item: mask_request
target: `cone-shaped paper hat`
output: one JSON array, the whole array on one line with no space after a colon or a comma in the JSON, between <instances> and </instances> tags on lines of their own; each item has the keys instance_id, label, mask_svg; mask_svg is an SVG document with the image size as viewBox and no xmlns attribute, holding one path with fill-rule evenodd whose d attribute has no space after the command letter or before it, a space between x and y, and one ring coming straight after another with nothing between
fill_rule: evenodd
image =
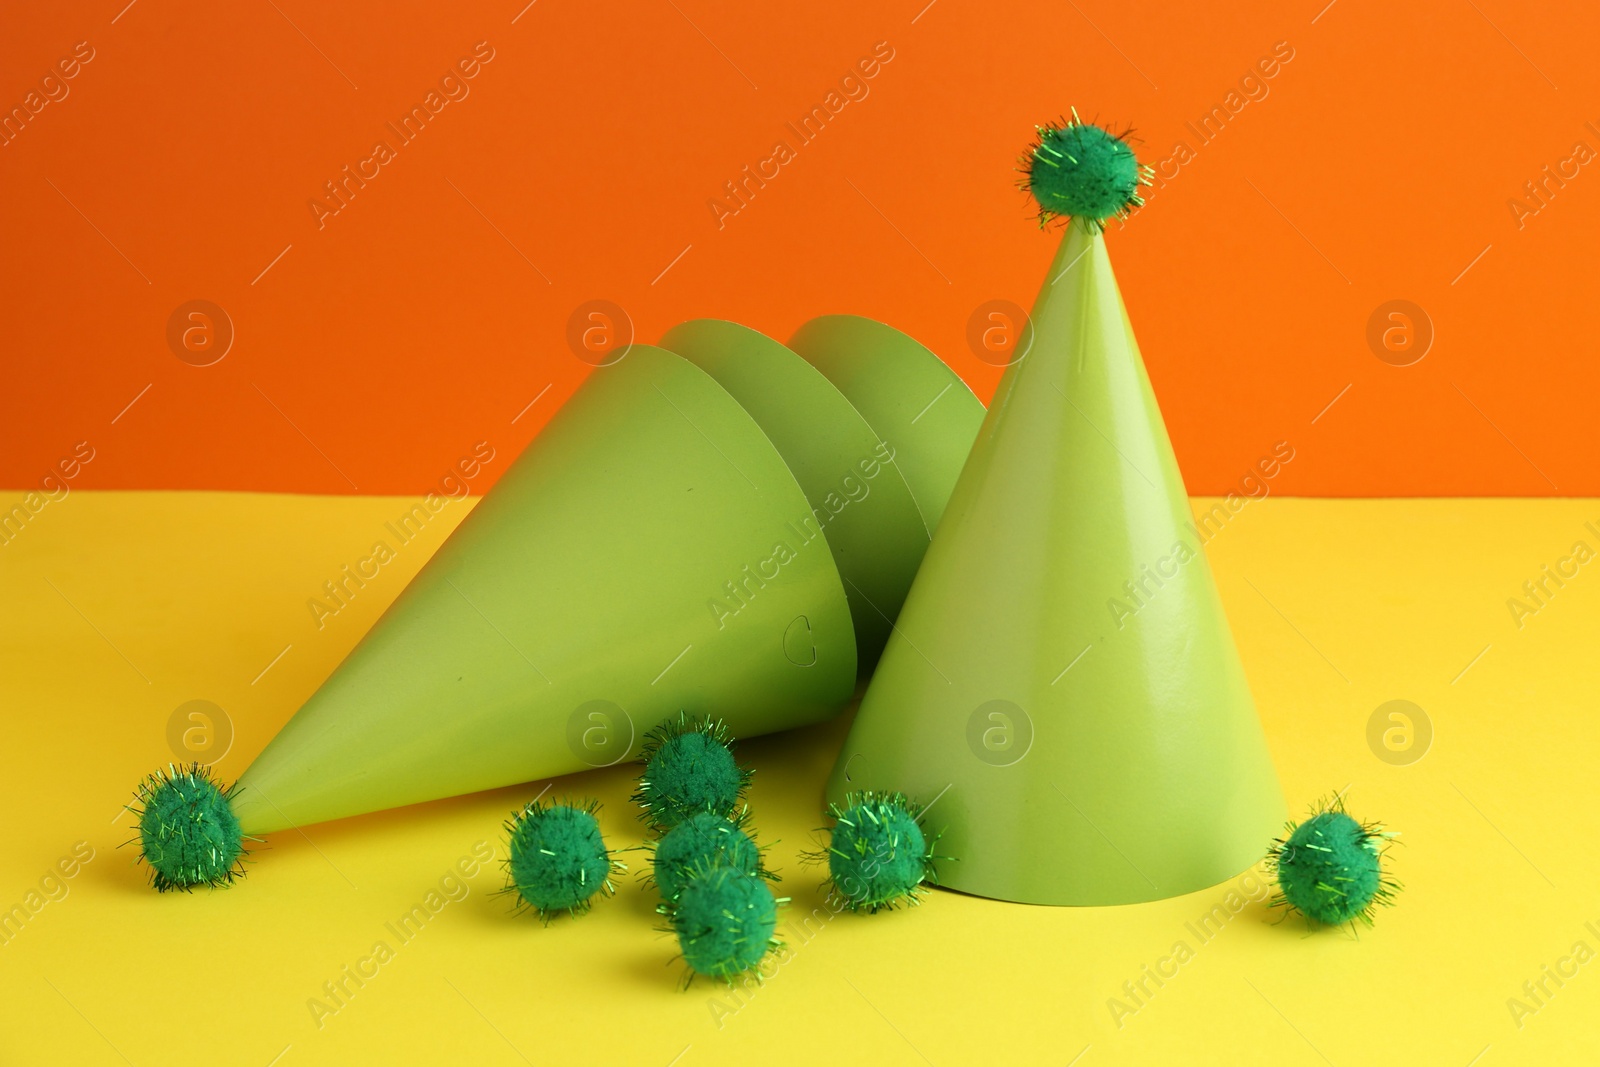
<instances>
[{"instance_id":1,"label":"cone-shaped paper hat","mask_svg":"<svg viewBox=\"0 0 1600 1067\"><path fill-rule=\"evenodd\" d=\"M918 341L885 324L855 315L828 315L804 323L787 345L820 371L862 415L881 438L894 445L896 460L930 532L935 530L984 417L984 407L958 375Z\"/></svg>"},{"instance_id":2,"label":"cone-shaped paper hat","mask_svg":"<svg viewBox=\"0 0 1600 1067\"><path fill-rule=\"evenodd\" d=\"M693 320L670 329L660 344L703 368L747 409L784 457L810 502L810 513L794 520L808 532L823 534L843 580L855 628L859 670L866 676L877 662L931 536L900 467L896 442L884 439L825 376L786 347L760 333L737 324L718 320Z\"/></svg>"},{"instance_id":3,"label":"cone-shaped paper hat","mask_svg":"<svg viewBox=\"0 0 1600 1067\"><path fill-rule=\"evenodd\" d=\"M1070 223L1033 310L1034 344L1005 373L830 780L829 799L863 789L901 790L932 807L925 818L940 837L940 883L976 895L1041 904L1107 906L1179 895L1223 881L1254 864L1284 818L1282 800L1240 662L1192 519L1182 480L1125 312L1098 226Z\"/></svg>"},{"instance_id":4,"label":"cone-shaped paper hat","mask_svg":"<svg viewBox=\"0 0 1600 1067\"><path fill-rule=\"evenodd\" d=\"M760 734L823 719L849 699L856 677L855 645L844 589L827 548L803 529L812 509L780 455L747 412L708 375L671 352L635 345L619 363L596 370L468 516L343 663L243 774L232 804L244 834L252 834L542 778L621 761L645 731L680 709L720 717L739 735Z\"/></svg>"}]
</instances>

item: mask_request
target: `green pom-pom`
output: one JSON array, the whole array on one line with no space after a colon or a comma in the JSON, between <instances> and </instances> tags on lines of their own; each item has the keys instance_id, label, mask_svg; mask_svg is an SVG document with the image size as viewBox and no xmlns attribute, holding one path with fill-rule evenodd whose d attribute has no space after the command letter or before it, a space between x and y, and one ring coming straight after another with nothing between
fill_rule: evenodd
<instances>
[{"instance_id":1,"label":"green pom-pom","mask_svg":"<svg viewBox=\"0 0 1600 1067\"><path fill-rule=\"evenodd\" d=\"M1377 906L1391 904L1400 887L1385 871L1384 861L1389 841L1395 836L1374 823L1360 823L1346 812L1341 798L1319 804L1302 824L1288 824L1285 837L1274 842L1268 858L1280 889L1272 905L1293 908L1318 923L1337 926L1358 919L1370 926Z\"/></svg>"},{"instance_id":2,"label":"green pom-pom","mask_svg":"<svg viewBox=\"0 0 1600 1067\"><path fill-rule=\"evenodd\" d=\"M937 884L932 843L926 839L920 824L922 808L899 792L869 792L847 795L843 806L830 805L829 813L835 820L826 854L830 872L831 892L846 908L871 912L919 902L927 884Z\"/></svg>"},{"instance_id":3,"label":"green pom-pom","mask_svg":"<svg viewBox=\"0 0 1600 1067\"><path fill-rule=\"evenodd\" d=\"M1119 136L1097 125L1082 123L1074 110L1072 118L1036 128L1037 138L1020 162L1024 177L1021 184L1037 202L1041 227L1057 217L1075 218L1093 230L1103 230L1107 218L1125 217L1144 203L1138 186L1150 184L1150 168L1139 163L1126 139L1131 130Z\"/></svg>"},{"instance_id":4,"label":"green pom-pom","mask_svg":"<svg viewBox=\"0 0 1600 1067\"><path fill-rule=\"evenodd\" d=\"M734 978L756 969L768 952L783 947L773 936L776 925L777 905L788 901L775 898L767 882L761 876L725 866L710 865L693 868L678 896L657 908L669 920L689 969L686 984L697 974L732 982Z\"/></svg>"},{"instance_id":5,"label":"green pom-pom","mask_svg":"<svg viewBox=\"0 0 1600 1067\"><path fill-rule=\"evenodd\" d=\"M158 891L182 890L191 891L198 885L223 886L243 875L244 839L230 801L237 787L221 785L205 766L195 763L187 767L172 766L151 775L135 788L138 805L127 808L138 817L142 858L151 868L151 882Z\"/></svg>"},{"instance_id":6,"label":"green pom-pom","mask_svg":"<svg viewBox=\"0 0 1600 1067\"><path fill-rule=\"evenodd\" d=\"M672 828L688 816L700 812L729 816L737 807L752 773L740 768L730 748L731 737L722 721L690 718L681 712L677 719L665 721L648 734L640 758L645 767L633 798L643 809L641 817L659 831Z\"/></svg>"},{"instance_id":7,"label":"green pom-pom","mask_svg":"<svg viewBox=\"0 0 1600 1067\"><path fill-rule=\"evenodd\" d=\"M761 851L745 828L747 816L742 812L732 819L706 812L697 812L686 817L664 835L653 847L653 879L664 900L676 898L693 870L724 866L773 880L778 877L764 869Z\"/></svg>"},{"instance_id":8,"label":"green pom-pom","mask_svg":"<svg viewBox=\"0 0 1600 1067\"><path fill-rule=\"evenodd\" d=\"M596 894L615 892L609 875L626 867L609 857L595 814L599 807L593 800L580 805L534 801L512 815L505 825L509 836L508 857L509 893L515 893L520 907L533 908L545 922L562 913L580 914L588 910Z\"/></svg>"}]
</instances>

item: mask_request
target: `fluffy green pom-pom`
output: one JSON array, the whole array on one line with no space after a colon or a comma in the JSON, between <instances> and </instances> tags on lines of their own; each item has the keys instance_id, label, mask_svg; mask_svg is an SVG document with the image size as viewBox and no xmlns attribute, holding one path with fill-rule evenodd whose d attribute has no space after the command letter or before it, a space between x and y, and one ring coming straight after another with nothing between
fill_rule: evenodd
<instances>
[{"instance_id":1,"label":"fluffy green pom-pom","mask_svg":"<svg viewBox=\"0 0 1600 1067\"><path fill-rule=\"evenodd\" d=\"M678 719L665 721L649 733L639 756L644 767L634 799L643 809L641 817L659 831L672 828L688 816L702 811L725 816L736 810L751 773L740 768L730 748L731 737L722 721L693 719L680 712Z\"/></svg>"},{"instance_id":2,"label":"fluffy green pom-pom","mask_svg":"<svg viewBox=\"0 0 1600 1067\"><path fill-rule=\"evenodd\" d=\"M609 875L626 867L609 857L595 814L599 807L593 800L580 805L534 801L512 815L506 824L509 840L507 865L509 881L506 891L517 895L519 907L533 908L545 922L562 913L581 914L589 909L596 894L615 892Z\"/></svg>"},{"instance_id":3,"label":"fluffy green pom-pom","mask_svg":"<svg viewBox=\"0 0 1600 1067\"><path fill-rule=\"evenodd\" d=\"M723 866L776 881L778 876L764 870L760 849L746 830L747 814L742 812L734 820L707 812L697 812L686 817L670 830L653 847L653 879L665 900L677 898L692 870Z\"/></svg>"},{"instance_id":4,"label":"fluffy green pom-pom","mask_svg":"<svg viewBox=\"0 0 1600 1067\"><path fill-rule=\"evenodd\" d=\"M1150 185L1150 167L1140 164L1126 140L1129 131L1119 136L1097 125L1082 123L1074 111L1071 119L1036 128L1038 137L1020 162L1024 177L1021 183L1038 204L1041 227L1057 217L1074 217L1093 230L1103 230L1106 218L1125 217L1144 202L1138 191L1140 185Z\"/></svg>"},{"instance_id":5,"label":"fluffy green pom-pom","mask_svg":"<svg viewBox=\"0 0 1600 1067\"><path fill-rule=\"evenodd\" d=\"M1401 886L1385 872L1384 861L1389 841L1395 836L1374 823L1360 823L1346 812L1340 797L1315 807L1310 817L1298 825L1288 824L1285 837L1274 842L1268 857L1280 890L1272 902L1273 906L1291 907L1320 924L1337 925L1359 919L1370 927L1377 905L1390 905Z\"/></svg>"},{"instance_id":6,"label":"fluffy green pom-pom","mask_svg":"<svg viewBox=\"0 0 1600 1067\"><path fill-rule=\"evenodd\" d=\"M937 884L932 843L926 839L920 824L921 807L899 792L867 792L847 795L843 806L830 805L829 813L835 820L826 854L832 893L847 909L874 912L905 904L916 905L928 884Z\"/></svg>"},{"instance_id":7,"label":"fluffy green pom-pom","mask_svg":"<svg viewBox=\"0 0 1600 1067\"><path fill-rule=\"evenodd\" d=\"M243 875L244 838L229 802L237 787L221 785L205 766L195 763L187 767L171 766L148 777L135 789L138 805L127 808L138 817L142 858L151 868L151 882L158 891L191 890L199 885L222 886Z\"/></svg>"},{"instance_id":8,"label":"fluffy green pom-pom","mask_svg":"<svg viewBox=\"0 0 1600 1067\"><path fill-rule=\"evenodd\" d=\"M659 906L658 911L668 917L689 970L685 985L697 974L732 982L735 977L756 969L768 952L782 947L774 937L778 905L788 900L775 898L767 882L761 876L726 866L702 865L691 870L677 898Z\"/></svg>"}]
</instances>

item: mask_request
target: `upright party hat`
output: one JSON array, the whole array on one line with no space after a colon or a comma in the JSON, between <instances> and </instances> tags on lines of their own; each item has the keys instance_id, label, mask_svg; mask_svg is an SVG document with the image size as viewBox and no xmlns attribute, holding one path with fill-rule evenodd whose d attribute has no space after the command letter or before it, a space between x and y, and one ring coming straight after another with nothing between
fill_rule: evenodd
<instances>
[{"instance_id":1,"label":"upright party hat","mask_svg":"<svg viewBox=\"0 0 1600 1067\"><path fill-rule=\"evenodd\" d=\"M941 884L978 895L1040 904L1109 905L1161 899L1213 885L1252 866L1284 817L1282 800L1248 687L1193 520L1179 471L1106 253L1102 221L1136 206L1144 173L1124 139L1075 118L1046 128L1023 164L1044 223L1060 215L1070 219L1032 313L1033 344L1005 373L828 784L830 802L860 791L899 791L929 807L925 821L954 861L940 866Z\"/></svg>"},{"instance_id":2,"label":"upright party hat","mask_svg":"<svg viewBox=\"0 0 1600 1067\"><path fill-rule=\"evenodd\" d=\"M708 375L669 351L637 345L616 364L597 369L458 527L357 646L233 785L224 789L200 768L173 768L141 786L141 845L161 889L227 881L242 837L611 764L625 758L653 725L679 711L720 719L742 736L823 720L848 702L857 681L855 639L844 588L827 547L802 541L798 525L812 508L778 451L743 407ZM727 599L730 586L748 590L735 606Z\"/></svg>"}]
</instances>

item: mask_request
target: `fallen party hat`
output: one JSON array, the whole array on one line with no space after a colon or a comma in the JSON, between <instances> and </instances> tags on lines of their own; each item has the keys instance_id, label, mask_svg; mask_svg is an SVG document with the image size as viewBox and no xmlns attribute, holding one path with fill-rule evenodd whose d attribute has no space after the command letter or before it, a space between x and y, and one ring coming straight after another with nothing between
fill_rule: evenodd
<instances>
[{"instance_id":1,"label":"fallen party hat","mask_svg":"<svg viewBox=\"0 0 1600 1067\"><path fill-rule=\"evenodd\" d=\"M896 461L930 533L935 530L984 417L985 409L963 380L935 355L911 337L881 322L855 315L827 315L808 321L790 339L787 346L819 370L857 409L882 439L895 444Z\"/></svg>"},{"instance_id":2,"label":"fallen party hat","mask_svg":"<svg viewBox=\"0 0 1600 1067\"><path fill-rule=\"evenodd\" d=\"M243 837L616 763L635 751L645 731L678 712L720 718L737 735L761 734L821 720L839 711L853 694L857 673L855 637L844 587L825 543L802 536L813 509L780 454L750 414L710 376L672 352L636 344L619 362L596 370L470 513L344 661L230 788L199 768L175 768L149 778L139 789L140 843L158 889L228 882L238 871Z\"/></svg>"},{"instance_id":3,"label":"fallen party hat","mask_svg":"<svg viewBox=\"0 0 1600 1067\"><path fill-rule=\"evenodd\" d=\"M875 666L930 540L930 530L899 464L900 443L883 437L824 375L785 346L756 331L731 322L710 319L686 322L669 330L660 343L704 369L745 407L784 457L810 502L810 511L796 521L828 546L844 585L854 625L860 673L865 677Z\"/></svg>"}]
</instances>

